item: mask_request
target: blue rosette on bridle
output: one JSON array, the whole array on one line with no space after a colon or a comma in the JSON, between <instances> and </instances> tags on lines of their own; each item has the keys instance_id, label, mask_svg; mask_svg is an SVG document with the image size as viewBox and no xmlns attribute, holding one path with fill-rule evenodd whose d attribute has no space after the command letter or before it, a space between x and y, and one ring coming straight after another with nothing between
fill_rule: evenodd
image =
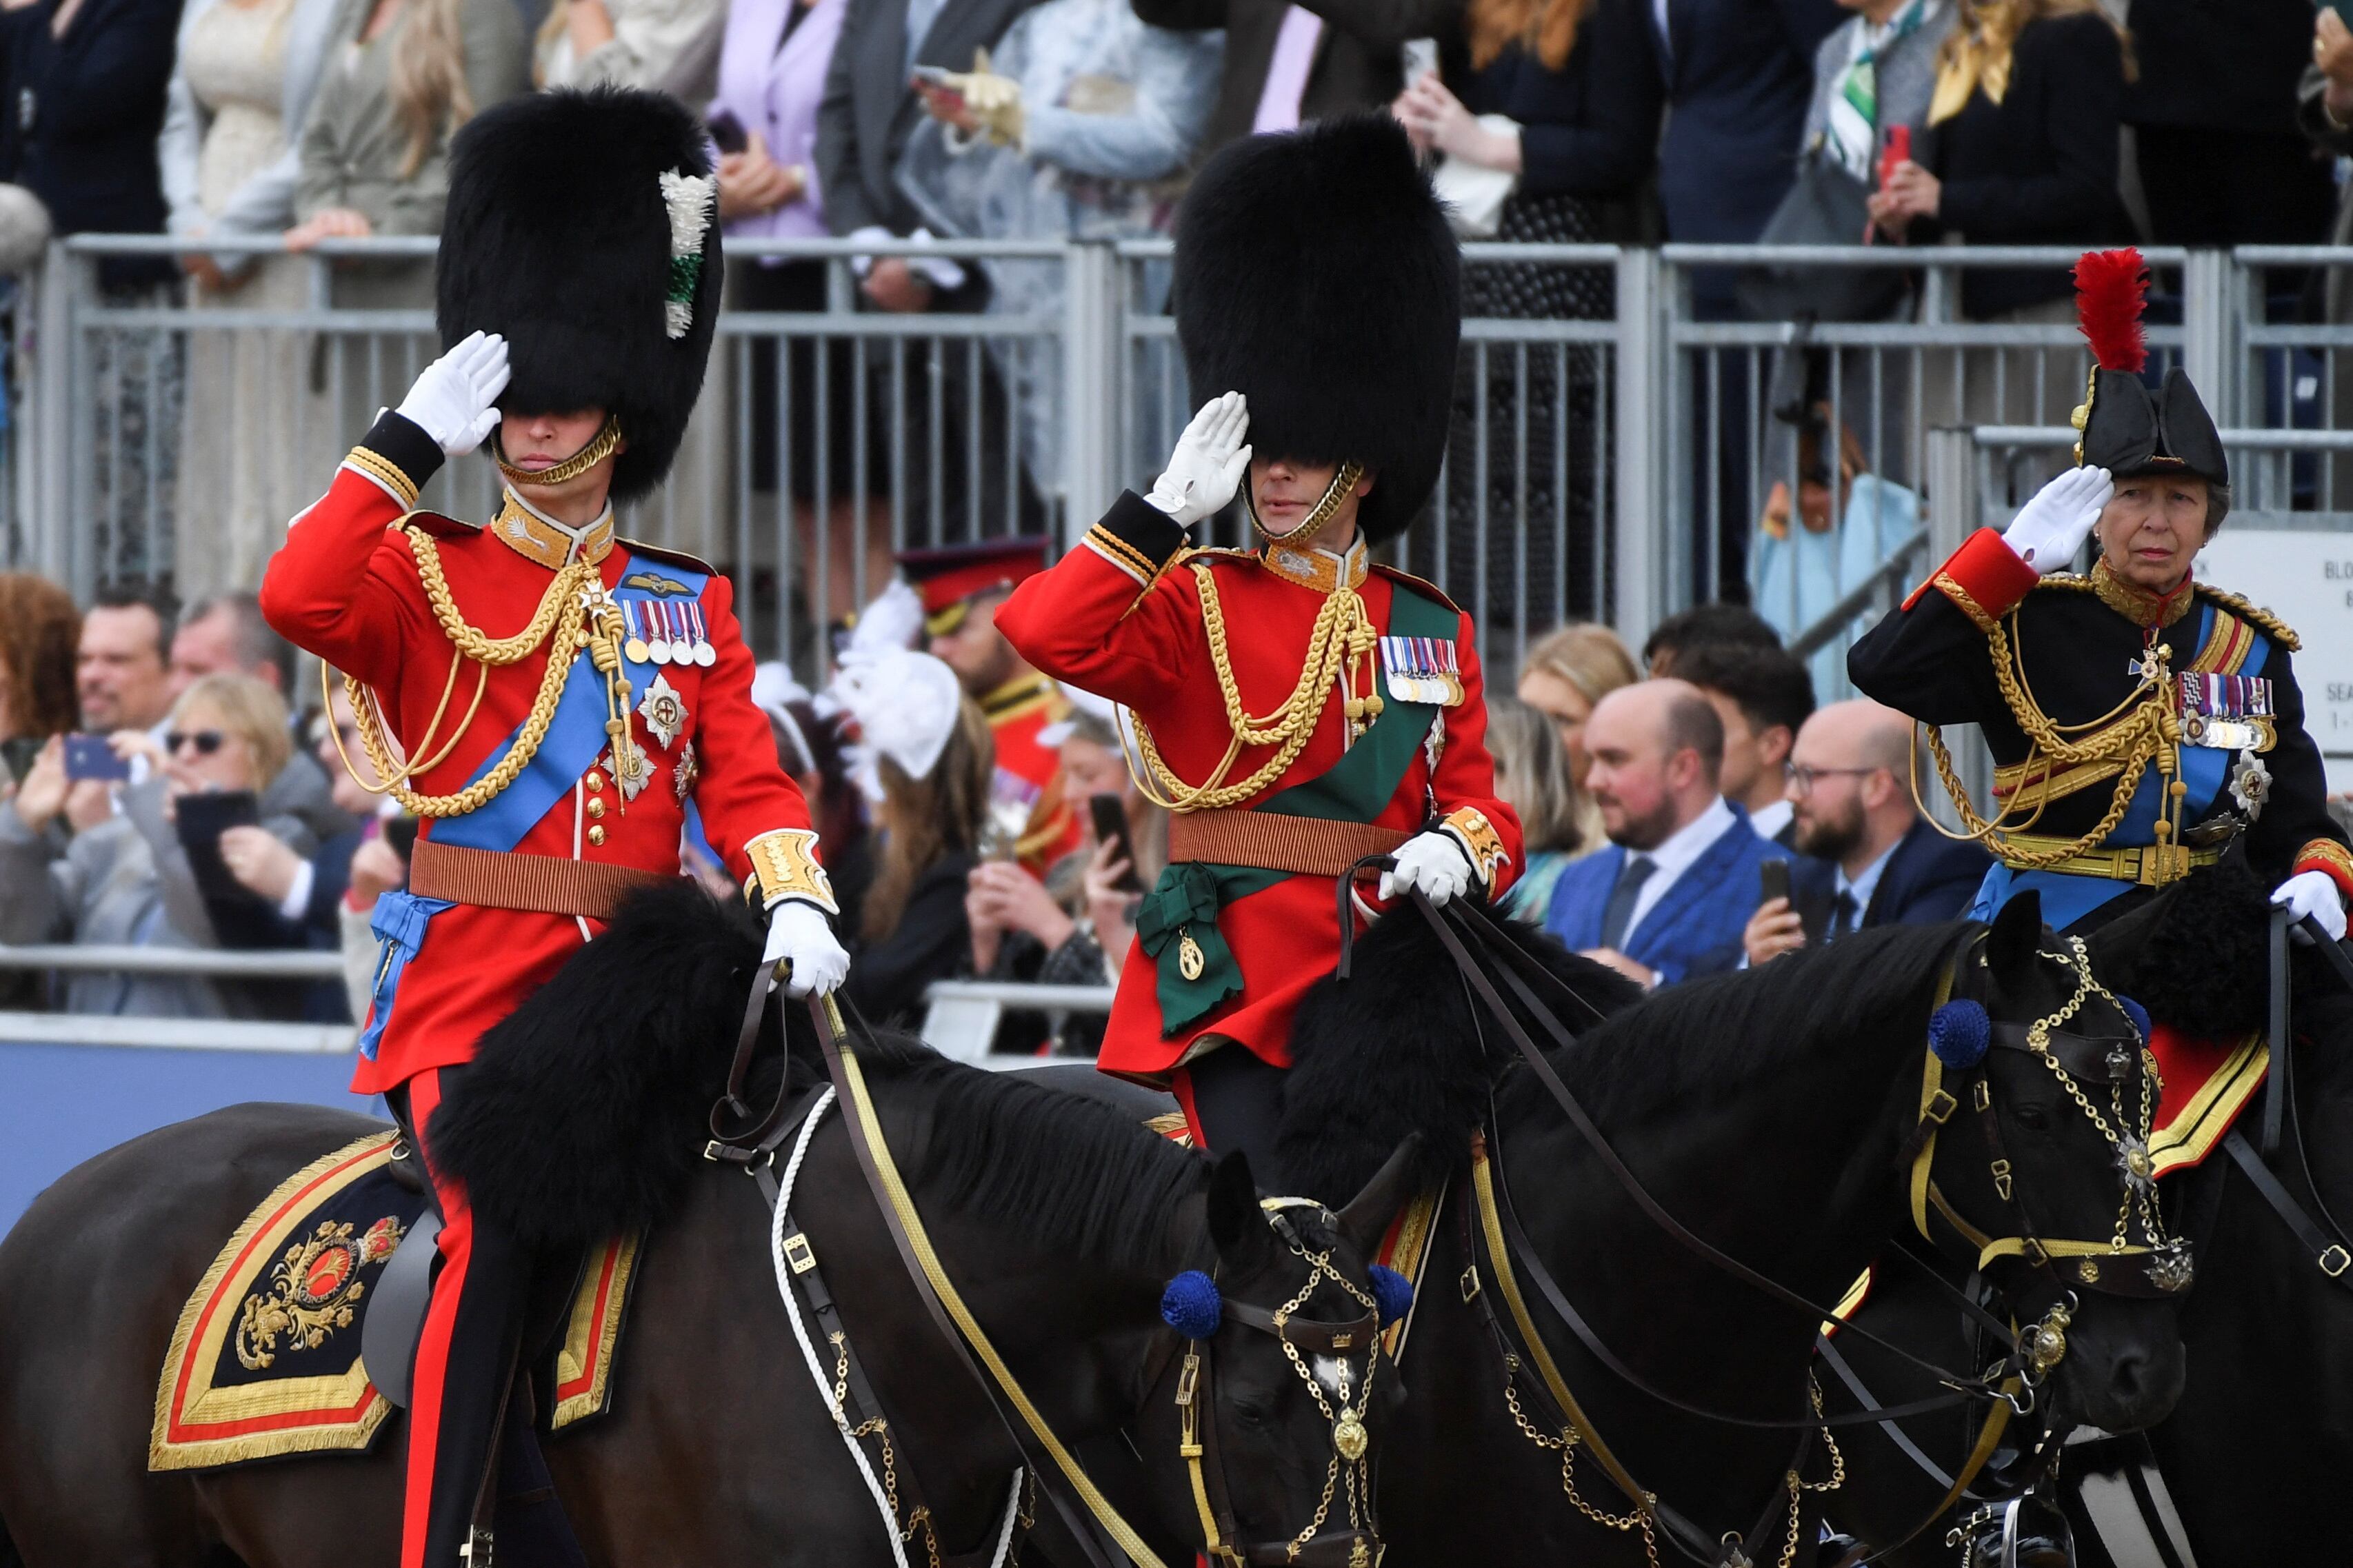
<instances>
[{"instance_id":1,"label":"blue rosette on bridle","mask_svg":"<svg viewBox=\"0 0 2353 1568\"><path fill-rule=\"evenodd\" d=\"M1946 1003L1933 1012L1928 1027L1928 1047L1947 1068L1960 1071L1973 1068L1982 1061L1990 1045L1990 1018L1985 1007L1975 1000L1962 999Z\"/></svg>"}]
</instances>

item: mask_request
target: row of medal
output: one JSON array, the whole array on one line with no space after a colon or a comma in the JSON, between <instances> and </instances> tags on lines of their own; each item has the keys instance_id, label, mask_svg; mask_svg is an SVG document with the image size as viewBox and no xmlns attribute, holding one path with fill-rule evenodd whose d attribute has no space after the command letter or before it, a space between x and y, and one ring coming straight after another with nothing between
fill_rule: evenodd
<instances>
[{"instance_id":1,"label":"row of medal","mask_svg":"<svg viewBox=\"0 0 2353 1568\"><path fill-rule=\"evenodd\" d=\"M623 652L631 662L709 668L715 663L716 652L709 637L700 604L691 601L673 603L656 600L620 600L619 604L627 633Z\"/></svg>"}]
</instances>

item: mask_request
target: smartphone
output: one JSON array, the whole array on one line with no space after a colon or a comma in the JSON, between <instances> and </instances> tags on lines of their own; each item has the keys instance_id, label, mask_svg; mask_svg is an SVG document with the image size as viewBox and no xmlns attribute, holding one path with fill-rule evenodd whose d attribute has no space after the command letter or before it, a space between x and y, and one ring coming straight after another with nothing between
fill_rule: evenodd
<instances>
[{"instance_id":1,"label":"smartphone","mask_svg":"<svg viewBox=\"0 0 2353 1568\"><path fill-rule=\"evenodd\" d=\"M228 827L258 825L258 797L249 790L190 794L175 797L174 804L174 830L186 855L198 892L208 900L242 900L253 897L228 870L220 852L219 837Z\"/></svg>"},{"instance_id":2,"label":"smartphone","mask_svg":"<svg viewBox=\"0 0 2353 1568\"><path fill-rule=\"evenodd\" d=\"M1790 895L1789 865L1786 859L1770 859L1759 866L1760 906L1776 899L1787 900Z\"/></svg>"},{"instance_id":3,"label":"smartphone","mask_svg":"<svg viewBox=\"0 0 2353 1568\"><path fill-rule=\"evenodd\" d=\"M64 759L69 780L127 781L130 776L130 761L116 754L104 735L69 733L64 737Z\"/></svg>"},{"instance_id":4,"label":"smartphone","mask_svg":"<svg viewBox=\"0 0 2353 1568\"><path fill-rule=\"evenodd\" d=\"M714 144L723 154L742 153L747 150L749 143L747 132L739 118L731 110L723 109L707 120L706 128Z\"/></svg>"},{"instance_id":5,"label":"smartphone","mask_svg":"<svg viewBox=\"0 0 2353 1568\"><path fill-rule=\"evenodd\" d=\"M950 79L952 74L944 68L920 64L912 68L911 78L913 84L946 90L954 90L954 85Z\"/></svg>"},{"instance_id":6,"label":"smartphone","mask_svg":"<svg viewBox=\"0 0 2353 1568\"><path fill-rule=\"evenodd\" d=\"M1119 844L1118 856L1127 861L1127 869L1114 883L1116 890L1138 894L1145 890L1136 869L1132 834L1123 799L1118 794L1103 793L1089 796L1089 810L1098 844Z\"/></svg>"}]
</instances>

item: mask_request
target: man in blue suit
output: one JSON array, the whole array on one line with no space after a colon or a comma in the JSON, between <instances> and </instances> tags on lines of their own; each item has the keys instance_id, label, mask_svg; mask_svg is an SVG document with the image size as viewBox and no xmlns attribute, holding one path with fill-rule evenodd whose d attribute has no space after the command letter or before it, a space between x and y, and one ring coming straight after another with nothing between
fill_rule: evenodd
<instances>
[{"instance_id":1,"label":"man in blue suit","mask_svg":"<svg viewBox=\"0 0 2353 1568\"><path fill-rule=\"evenodd\" d=\"M1792 865L1790 898L1767 901L1748 922L1742 943L1752 966L1808 942L1833 941L1862 927L1956 920L1966 914L1992 859L1979 845L1948 839L1918 813L1911 790L1913 724L1902 714L1867 700L1853 700L1820 709L1800 730L1789 772L1795 843L1801 855Z\"/></svg>"},{"instance_id":2,"label":"man in blue suit","mask_svg":"<svg viewBox=\"0 0 2353 1568\"><path fill-rule=\"evenodd\" d=\"M1571 865L1561 874L1546 914L1545 927L1567 945L1651 987L1732 966L1739 959L1742 931L1760 895L1759 866L1788 853L1754 832L1744 813L1725 800L1719 790L1725 732L1715 710L1696 688L1679 679L1653 679L1618 689L1595 704L1584 732L1591 764L1588 782L1611 847Z\"/></svg>"}]
</instances>

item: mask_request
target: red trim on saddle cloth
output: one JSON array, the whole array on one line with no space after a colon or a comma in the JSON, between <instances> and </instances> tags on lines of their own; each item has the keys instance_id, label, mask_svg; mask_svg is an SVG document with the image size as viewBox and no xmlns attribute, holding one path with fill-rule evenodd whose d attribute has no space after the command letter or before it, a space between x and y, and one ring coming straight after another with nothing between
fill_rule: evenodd
<instances>
[{"instance_id":1,"label":"red trim on saddle cloth","mask_svg":"<svg viewBox=\"0 0 2353 1568\"><path fill-rule=\"evenodd\" d=\"M303 1254L310 1218L333 1198L386 1164L397 1134L389 1128L337 1149L290 1175L250 1213L220 1250L185 1306L162 1366L148 1460L150 1470L207 1468L254 1459L332 1449L365 1449L391 1407L370 1380L357 1356L358 1323L336 1324L332 1307L322 1321L322 1344L350 1350L348 1363L315 1374L286 1374L241 1382L218 1382L223 1357L261 1352L290 1362L302 1352L301 1325L280 1323L268 1346L258 1342L259 1317L273 1315L272 1264ZM335 1279L337 1297L358 1304L354 1270ZM287 1290L306 1289L322 1274L286 1281ZM242 1352L233 1341L258 1339Z\"/></svg>"},{"instance_id":2,"label":"red trim on saddle cloth","mask_svg":"<svg viewBox=\"0 0 2353 1568\"><path fill-rule=\"evenodd\" d=\"M1902 607L1908 612L1932 587L1943 593L1983 628L2013 610L2040 580L2040 574L2008 546L1996 530L1982 528L1974 532L1950 558L1906 597Z\"/></svg>"},{"instance_id":3,"label":"red trim on saddle cloth","mask_svg":"<svg viewBox=\"0 0 2353 1568\"><path fill-rule=\"evenodd\" d=\"M591 1255L567 1312L565 1333L556 1352L550 1431L556 1431L603 1414L611 1405L613 1366L640 1249L641 1236L633 1233L602 1242Z\"/></svg>"},{"instance_id":4,"label":"red trim on saddle cloth","mask_svg":"<svg viewBox=\"0 0 2353 1568\"><path fill-rule=\"evenodd\" d=\"M2149 1146L2157 1173L2197 1166L2211 1152L2265 1078L2269 1049L2260 1032L2234 1041L2213 1041L2189 1037L2159 1023L2152 1027L2149 1047L2156 1058L2163 1085Z\"/></svg>"}]
</instances>

